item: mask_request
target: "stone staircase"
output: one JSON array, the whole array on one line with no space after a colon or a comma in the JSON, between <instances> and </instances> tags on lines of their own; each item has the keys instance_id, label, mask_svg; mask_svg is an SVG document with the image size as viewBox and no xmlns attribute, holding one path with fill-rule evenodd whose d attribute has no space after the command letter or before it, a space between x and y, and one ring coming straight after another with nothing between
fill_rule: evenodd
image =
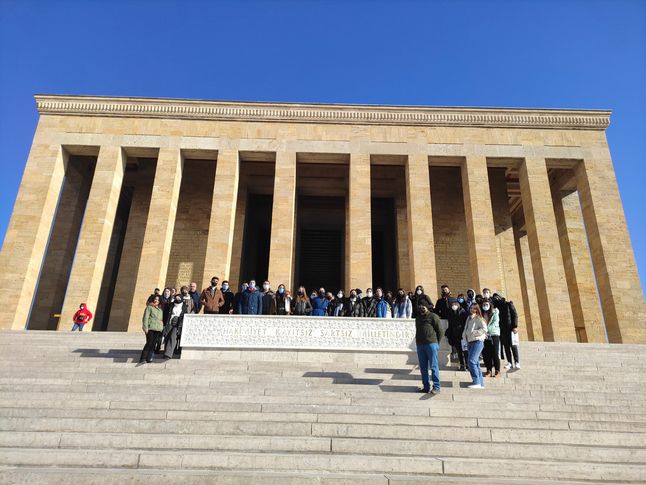
<instances>
[{"instance_id":1,"label":"stone staircase","mask_svg":"<svg viewBox=\"0 0 646 485\"><path fill-rule=\"evenodd\" d=\"M644 483L646 479L646 392L643 375L646 370L646 346L543 343L521 343L522 370L506 372L500 379L487 379L487 390L468 390L469 373L444 368L441 372L442 393L436 397L414 393L421 381L416 367L389 357L365 359L357 354L290 361L289 352L224 352L212 360L174 360L137 366L143 339L142 334L106 333L5 332L0 333L0 483L50 484L55 483L274 483L278 484L343 483L347 484L464 483Z\"/></svg>"}]
</instances>

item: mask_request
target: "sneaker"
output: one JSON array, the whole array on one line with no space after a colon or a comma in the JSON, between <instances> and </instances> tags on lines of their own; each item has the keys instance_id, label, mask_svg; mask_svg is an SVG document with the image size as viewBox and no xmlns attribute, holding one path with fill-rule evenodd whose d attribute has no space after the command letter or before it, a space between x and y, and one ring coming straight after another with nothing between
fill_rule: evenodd
<instances>
[{"instance_id":1,"label":"sneaker","mask_svg":"<svg viewBox=\"0 0 646 485\"><path fill-rule=\"evenodd\" d=\"M515 366L516 369L520 369L521 368L520 363L516 363Z\"/></svg>"},{"instance_id":2,"label":"sneaker","mask_svg":"<svg viewBox=\"0 0 646 485\"><path fill-rule=\"evenodd\" d=\"M471 384L473 385L469 385L468 388L473 389L484 389L484 386L483 386L479 384Z\"/></svg>"},{"instance_id":3,"label":"sneaker","mask_svg":"<svg viewBox=\"0 0 646 485\"><path fill-rule=\"evenodd\" d=\"M507 363L505 367L505 369L510 369L514 366L510 363Z\"/></svg>"},{"instance_id":4,"label":"sneaker","mask_svg":"<svg viewBox=\"0 0 646 485\"><path fill-rule=\"evenodd\" d=\"M436 395L440 393L441 392L439 388L433 388L430 392L431 395Z\"/></svg>"},{"instance_id":5,"label":"sneaker","mask_svg":"<svg viewBox=\"0 0 646 485\"><path fill-rule=\"evenodd\" d=\"M428 393L430 392L429 389L419 388L417 390L418 393Z\"/></svg>"}]
</instances>

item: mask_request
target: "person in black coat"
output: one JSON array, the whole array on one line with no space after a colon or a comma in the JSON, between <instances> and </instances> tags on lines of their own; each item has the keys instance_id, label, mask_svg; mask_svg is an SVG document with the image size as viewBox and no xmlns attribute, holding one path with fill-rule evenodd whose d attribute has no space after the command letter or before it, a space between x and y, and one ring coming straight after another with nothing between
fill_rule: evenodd
<instances>
[{"instance_id":1,"label":"person in black coat","mask_svg":"<svg viewBox=\"0 0 646 485\"><path fill-rule=\"evenodd\" d=\"M238 311L241 302L242 296L248 288L248 286L249 286L247 282L243 282L241 286L241 290L234 295L233 306L233 313L235 314L239 314Z\"/></svg>"},{"instance_id":2,"label":"person in black coat","mask_svg":"<svg viewBox=\"0 0 646 485\"><path fill-rule=\"evenodd\" d=\"M448 285L441 285L441 296L437 301L434 308L434 312L442 319L448 319L450 305L449 301L451 292Z\"/></svg>"},{"instance_id":3,"label":"person in black coat","mask_svg":"<svg viewBox=\"0 0 646 485\"><path fill-rule=\"evenodd\" d=\"M233 313L235 295L231 290L229 286L229 282L227 280L223 280L221 289L224 300L224 304L220 307L219 312L221 314L229 314Z\"/></svg>"},{"instance_id":4,"label":"person in black coat","mask_svg":"<svg viewBox=\"0 0 646 485\"><path fill-rule=\"evenodd\" d=\"M184 315L186 314L188 309L186 304L180 295L176 295L171 303L168 316L163 330L164 350L164 359L172 359L175 351L178 347L180 338Z\"/></svg>"},{"instance_id":5,"label":"person in black coat","mask_svg":"<svg viewBox=\"0 0 646 485\"><path fill-rule=\"evenodd\" d=\"M350 317L365 317L364 308L361 298L358 295L356 290L354 289L350 291L350 296L345 302L344 315Z\"/></svg>"},{"instance_id":6,"label":"person in black coat","mask_svg":"<svg viewBox=\"0 0 646 485\"><path fill-rule=\"evenodd\" d=\"M447 319L448 317L448 327L446 333L447 339L453 350L453 354L457 354L460 366L459 370L463 372L466 368L467 355L462 349L462 336L468 315L457 300L451 298Z\"/></svg>"},{"instance_id":7,"label":"person in black coat","mask_svg":"<svg viewBox=\"0 0 646 485\"><path fill-rule=\"evenodd\" d=\"M506 366L507 370L513 367L520 369L518 349L518 345L512 345L512 334L518 332L518 314L512 301L508 301L498 293L493 293L492 300L494 307L498 309L499 313L500 340L503 356L508 362Z\"/></svg>"},{"instance_id":8,"label":"person in black coat","mask_svg":"<svg viewBox=\"0 0 646 485\"><path fill-rule=\"evenodd\" d=\"M412 317L415 318L419 313L419 306L423 305L430 309L429 310L433 311L434 307L430 297L424 293L424 289L422 285L418 285L412 300L412 308L413 312Z\"/></svg>"}]
</instances>

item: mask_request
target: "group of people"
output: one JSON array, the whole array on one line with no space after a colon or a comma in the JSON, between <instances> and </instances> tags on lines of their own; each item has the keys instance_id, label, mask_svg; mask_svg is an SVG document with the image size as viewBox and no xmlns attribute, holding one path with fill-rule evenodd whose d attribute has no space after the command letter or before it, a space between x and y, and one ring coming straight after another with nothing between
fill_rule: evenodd
<instances>
[{"instance_id":1,"label":"group of people","mask_svg":"<svg viewBox=\"0 0 646 485\"><path fill-rule=\"evenodd\" d=\"M518 317L514 304L497 293L493 293L485 287L479 295L472 289L467 290L466 297L462 294L453 299L450 289L446 284L440 288L442 293L434 306L426 299L420 301L416 318L416 340L418 357L423 385L419 392L435 394L440 393L439 362L438 355L441 338L440 319L446 319L449 323L444 335L452 348L452 356L459 364L461 372L468 368L472 378L472 384L467 387L474 389L481 389L485 387L484 377L490 376L496 378L500 376L501 368L501 355L507 360L506 369L520 369L518 346ZM480 363L481 357L487 370L483 375ZM429 366L431 370L432 386L429 377Z\"/></svg>"},{"instance_id":2,"label":"group of people","mask_svg":"<svg viewBox=\"0 0 646 485\"><path fill-rule=\"evenodd\" d=\"M184 315L188 313L262 315L282 315L393 318L414 318L416 323L416 343L423 384L420 392L439 393L440 389L438 352L441 339L446 337L452 349L452 355L461 371L469 370L473 380L472 388L484 388L484 376L499 377L501 369L501 353L507 361L506 369L520 368L517 342L518 318L514 303L485 287L479 295L472 289L453 297L447 284L441 287L441 294L434 304L421 285L410 293L401 288L395 293L378 288L367 288L364 295L360 288L351 289L348 295L341 289L335 294L322 288L309 294L303 286L299 287L294 296L281 283L274 293L269 281L264 281L260 290L254 280L244 282L238 292L234 293L225 279L219 287L219 277L213 277L208 288L198 291L196 283L181 287L178 293L174 288L156 289L148 299L143 318L143 329L146 335L146 344L142 352L140 362L151 362L156 351L160 351L162 342L164 346L163 358L170 360L178 349ZM440 319L447 319L448 326L443 335L440 329ZM487 373L482 373L480 362L482 357Z\"/></svg>"}]
</instances>

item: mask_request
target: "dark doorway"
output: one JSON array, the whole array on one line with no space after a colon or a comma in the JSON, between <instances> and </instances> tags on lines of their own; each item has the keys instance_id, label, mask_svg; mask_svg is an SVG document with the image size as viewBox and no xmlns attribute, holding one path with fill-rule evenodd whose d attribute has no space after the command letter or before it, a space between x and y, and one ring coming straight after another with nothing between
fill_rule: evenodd
<instances>
[{"instance_id":1,"label":"dark doorway","mask_svg":"<svg viewBox=\"0 0 646 485\"><path fill-rule=\"evenodd\" d=\"M297 238L296 281L297 286L304 286L309 292L322 286L334 292L343 287L345 203L345 198L338 197L300 196L298 200L298 227Z\"/></svg>"},{"instance_id":2,"label":"dark doorway","mask_svg":"<svg viewBox=\"0 0 646 485\"><path fill-rule=\"evenodd\" d=\"M372 198L371 203L372 225L372 267L373 285L388 290L395 292L397 283L397 257L396 234L396 220L394 198Z\"/></svg>"},{"instance_id":3,"label":"dark doorway","mask_svg":"<svg viewBox=\"0 0 646 485\"><path fill-rule=\"evenodd\" d=\"M271 226L273 199L273 195L250 194L247 199L241 266L241 281L248 281L254 278L259 285L268 278Z\"/></svg>"}]
</instances>

